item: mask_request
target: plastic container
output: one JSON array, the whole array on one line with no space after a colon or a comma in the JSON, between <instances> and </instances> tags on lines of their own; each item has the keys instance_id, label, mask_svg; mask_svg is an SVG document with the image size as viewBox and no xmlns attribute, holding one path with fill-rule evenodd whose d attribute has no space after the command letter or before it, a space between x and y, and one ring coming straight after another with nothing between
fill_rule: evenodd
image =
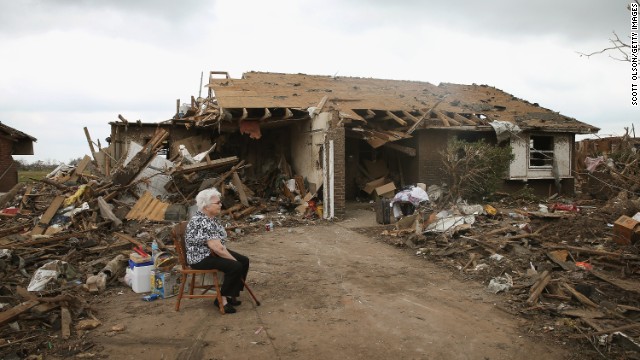
<instances>
[{"instance_id":1,"label":"plastic container","mask_svg":"<svg viewBox=\"0 0 640 360\"><path fill-rule=\"evenodd\" d=\"M143 263L139 264L129 261L129 264L132 271L131 276L131 286L133 291L137 293L143 293L151 291L151 285L150 278L154 267L152 262Z\"/></svg>"}]
</instances>

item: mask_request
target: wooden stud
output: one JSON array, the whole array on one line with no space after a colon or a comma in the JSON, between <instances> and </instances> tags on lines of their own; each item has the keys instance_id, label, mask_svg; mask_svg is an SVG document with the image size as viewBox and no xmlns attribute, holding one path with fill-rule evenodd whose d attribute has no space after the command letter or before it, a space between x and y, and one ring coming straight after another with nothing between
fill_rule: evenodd
<instances>
[{"instance_id":1,"label":"wooden stud","mask_svg":"<svg viewBox=\"0 0 640 360\"><path fill-rule=\"evenodd\" d=\"M458 122L465 123L468 125L472 125L473 126L477 125L477 123L457 113L454 113L454 119L458 121Z\"/></svg>"},{"instance_id":2,"label":"wooden stud","mask_svg":"<svg viewBox=\"0 0 640 360\"><path fill-rule=\"evenodd\" d=\"M284 119L288 119L292 117L293 117L293 113L292 112L289 108L285 108L285 114L283 118Z\"/></svg>"},{"instance_id":3,"label":"wooden stud","mask_svg":"<svg viewBox=\"0 0 640 360\"><path fill-rule=\"evenodd\" d=\"M364 118L367 120L373 119L376 115L376 114L373 110L369 109L366 110L367 114Z\"/></svg>"},{"instance_id":4,"label":"wooden stud","mask_svg":"<svg viewBox=\"0 0 640 360\"><path fill-rule=\"evenodd\" d=\"M402 112L404 116L411 120L412 122L416 123L420 120L408 112L403 110Z\"/></svg>"},{"instance_id":5,"label":"wooden stud","mask_svg":"<svg viewBox=\"0 0 640 360\"><path fill-rule=\"evenodd\" d=\"M264 108L264 115L258 120L263 121L271 117L272 115L268 108Z\"/></svg>"},{"instance_id":6,"label":"wooden stud","mask_svg":"<svg viewBox=\"0 0 640 360\"><path fill-rule=\"evenodd\" d=\"M395 121L400 125L402 126L406 126L408 124L403 119L394 114L390 111L386 111L387 118L389 118Z\"/></svg>"}]
</instances>

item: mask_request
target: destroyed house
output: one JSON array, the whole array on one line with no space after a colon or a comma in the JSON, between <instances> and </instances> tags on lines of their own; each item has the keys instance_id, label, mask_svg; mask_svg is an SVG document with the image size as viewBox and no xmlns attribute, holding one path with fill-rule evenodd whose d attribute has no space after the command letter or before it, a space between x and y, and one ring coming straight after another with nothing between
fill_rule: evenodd
<instances>
[{"instance_id":1,"label":"destroyed house","mask_svg":"<svg viewBox=\"0 0 640 360\"><path fill-rule=\"evenodd\" d=\"M33 144L37 139L31 136L6 125L0 122L0 192L8 192L12 187L18 183L18 175L17 166L12 156L15 155L34 155Z\"/></svg>"},{"instance_id":2,"label":"destroyed house","mask_svg":"<svg viewBox=\"0 0 640 360\"><path fill-rule=\"evenodd\" d=\"M178 158L181 144L191 155L205 151L211 159L226 159L233 155L251 166L245 169L245 181L264 187L275 178L266 175L280 172L285 175L277 181L297 175L303 178L310 192L321 190L325 218L344 213L346 201L371 194L366 185L377 181L381 184L393 182L395 188L417 183L441 185L443 177L441 151L452 137L472 142L482 139L488 142L511 145L514 158L505 177L505 188L520 187L525 183L546 193L553 186L561 185L564 192L573 192L572 155L576 134L596 133L598 128L518 98L488 85L431 84L426 82L254 72L245 73L240 79L233 79L227 73L211 71L206 98L191 98L191 104L177 104L175 117L157 125L123 120L111 123L111 158L118 159L124 156L130 139L143 145L151 140L157 128L166 129L168 134L162 143L169 159Z\"/></svg>"}]
</instances>

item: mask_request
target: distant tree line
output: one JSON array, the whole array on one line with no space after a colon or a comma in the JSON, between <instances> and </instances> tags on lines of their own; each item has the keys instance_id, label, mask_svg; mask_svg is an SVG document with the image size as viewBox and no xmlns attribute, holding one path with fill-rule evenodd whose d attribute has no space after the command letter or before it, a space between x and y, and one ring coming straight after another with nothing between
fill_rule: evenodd
<instances>
[{"instance_id":1,"label":"distant tree line","mask_svg":"<svg viewBox=\"0 0 640 360\"><path fill-rule=\"evenodd\" d=\"M49 159L45 160L38 160L33 162L29 162L23 159L18 159L14 161L17 165L18 170L29 171L35 171L52 170L59 166L61 162L54 160ZM67 165L74 166L78 164L83 158L79 158L73 159L66 163Z\"/></svg>"}]
</instances>

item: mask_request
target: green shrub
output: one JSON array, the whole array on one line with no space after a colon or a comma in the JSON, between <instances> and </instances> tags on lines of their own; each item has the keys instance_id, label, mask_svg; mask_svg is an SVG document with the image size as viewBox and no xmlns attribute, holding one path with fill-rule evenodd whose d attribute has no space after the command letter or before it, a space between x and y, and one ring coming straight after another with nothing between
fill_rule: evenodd
<instances>
[{"instance_id":1,"label":"green shrub","mask_svg":"<svg viewBox=\"0 0 640 360\"><path fill-rule=\"evenodd\" d=\"M514 158L510 146L501 147L489 144L482 140L473 143L455 139L449 141L447 148L442 152L443 168L446 174L449 188L449 193L453 201L458 199L473 200L480 200L496 191L501 185L505 178L511 162Z\"/></svg>"}]
</instances>

